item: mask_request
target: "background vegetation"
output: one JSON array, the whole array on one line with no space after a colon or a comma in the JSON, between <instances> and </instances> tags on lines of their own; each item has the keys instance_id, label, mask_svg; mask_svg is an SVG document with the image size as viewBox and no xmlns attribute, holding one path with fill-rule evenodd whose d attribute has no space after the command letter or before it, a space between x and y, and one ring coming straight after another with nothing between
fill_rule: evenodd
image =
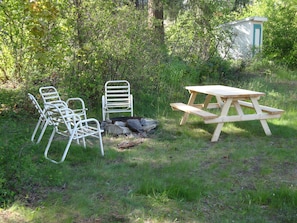
<instances>
[{"instance_id":1,"label":"background vegetation","mask_svg":"<svg viewBox=\"0 0 297 223\"><path fill-rule=\"evenodd\" d=\"M296 222L296 184L294 180L295 152L294 136L296 132L294 117L296 108L295 103L297 39L296 0L255 0L252 5L248 0L221 1L217 0L153 0L84 0L63 1L59 0L1 0L0 5L0 80L1 84L0 101L0 205L8 212L2 216L9 222L47 222L59 222L59 218L64 222L150 222L206 222L228 222L232 221L253 222ZM101 97L105 81L111 79L125 79L130 82L135 101L136 115L159 119L161 126L152 139L148 140L136 150L120 153L115 146L119 139L105 138L105 144L108 151L106 160L96 156L95 150L84 150L74 146L74 152L64 166L49 165L42 157L43 145L37 146L28 141L38 115L27 99L27 91L37 96L39 86L55 85L64 97L79 96L86 102L90 116L101 119ZM194 123L181 128L177 125L180 114L171 112L168 102L183 101L189 96L183 86L210 83L227 84L266 92L268 97L263 103L287 110L281 121L271 121L273 138L259 136L261 132L252 132L245 129L258 129L258 125L252 122L243 126L230 124L225 128L224 142L209 145L209 135L213 130L211 126L204 126L205 130L198 129L194 118ZM216 27L232 20L255 15L268 17L268 21L264 25L264 49L252 60L236 61L220 58L217 49L219 37ZM9 215L17 214L9 221Z\"/></svg>"}]
</instances>

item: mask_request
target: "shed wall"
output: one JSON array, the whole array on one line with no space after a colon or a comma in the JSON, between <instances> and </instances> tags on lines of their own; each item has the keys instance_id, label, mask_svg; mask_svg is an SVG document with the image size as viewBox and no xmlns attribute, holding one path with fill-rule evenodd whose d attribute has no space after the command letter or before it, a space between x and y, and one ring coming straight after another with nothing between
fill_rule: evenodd
<instances>
[{"instance_id":1,"label":"shed wall","mask_svg":"<svg viewBox=\"0 0 297 223\"><path fill-rule=\"evenodd\" d=\"M220 53L222 57L226 57L234 59L246 59L250 58L257 52L258 52L262 45L263 39L263 22L268 20L265 18L257 17L252 17L246 19L223 25L222 28L223 30L228 32L231 36L230 38L226 36L225 42L222 42L219 48ZM258 18L258 20L254 19Z\"/></svg>"}]
</instances>

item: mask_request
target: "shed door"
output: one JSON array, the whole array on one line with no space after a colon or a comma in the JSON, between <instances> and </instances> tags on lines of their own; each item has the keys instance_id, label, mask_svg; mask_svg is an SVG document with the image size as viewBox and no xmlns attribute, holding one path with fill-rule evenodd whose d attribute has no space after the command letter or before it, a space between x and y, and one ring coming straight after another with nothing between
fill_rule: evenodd
<instances>
[{"instance_id":1,"label":"shed door","mask_svg":"<svg viewBox=\"0 0 297 223\"><path fill-rule=\"evenodd\" d=\"M260 47L262 44L262 28L261 24L254 24L253 31L253 54L254 54L259 51Z\"/></svg>"}]
</instances>

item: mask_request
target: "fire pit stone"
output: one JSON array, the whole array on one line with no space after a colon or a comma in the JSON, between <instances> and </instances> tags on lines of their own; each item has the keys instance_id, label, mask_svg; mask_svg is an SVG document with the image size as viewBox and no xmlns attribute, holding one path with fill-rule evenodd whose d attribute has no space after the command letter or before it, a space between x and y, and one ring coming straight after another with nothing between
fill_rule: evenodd
<instances>
[{"instance_id":1,"label":"fire pit stone","mask_svg":"<svg viewBox=\"0 0 297 223\"><path fill-rule=\"evenodd\" d=\"M156 120L147 118L133 117L118 117L116 118L112 118L109 120L105 121L101 123L101 127L107 134L116 135L129 135L135 133L145 134L149 132L158 127L158 123Z\"/></svg>"}]
</instances>

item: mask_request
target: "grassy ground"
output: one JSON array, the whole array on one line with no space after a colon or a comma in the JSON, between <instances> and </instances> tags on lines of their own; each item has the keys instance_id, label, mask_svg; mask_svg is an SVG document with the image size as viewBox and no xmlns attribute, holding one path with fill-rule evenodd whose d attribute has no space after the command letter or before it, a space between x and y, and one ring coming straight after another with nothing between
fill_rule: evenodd
<instances>
[{"instance_id":1,"label":"grassy ground","mask_svg":"<svg viewBox=\"0 0 297 223\"><path fill-rule=\"evenodd\" d=\"M265 136L259 121L226 124L218 142L212 144L210 140L215 125L206 125L198 118L191 116L185 126L179 126L181 113L168 110L168 114L158 118L160 124L157 130L137 146L126 150L119 150L116 145L130 138L104 136L105 157L100 156L99 147L93 146L85 149L73 144L65 162L59 166L44 159L43 152L47 142L47 134L39 146L30 143L30 137L37 119L33 117L26 117L4 114L0 116L0 133L1 149L7 151L3 155L14 157L14 161L6 164L14 167L14 175L9 179L22 187L16 202L11 203L8 208L0 211L0 222L93 222L99 223L112 222L190 222L194 223L237 222L297 222L297 152L296 137L297 133L296 116L297 82L262 78L232 85L268 93L259 101L263 104L287 110L280 119L268 120L273 136ZM53 155L58 155L59 150L67 145L62 139L53 143Z\"/></svg>"}]
</instances>

